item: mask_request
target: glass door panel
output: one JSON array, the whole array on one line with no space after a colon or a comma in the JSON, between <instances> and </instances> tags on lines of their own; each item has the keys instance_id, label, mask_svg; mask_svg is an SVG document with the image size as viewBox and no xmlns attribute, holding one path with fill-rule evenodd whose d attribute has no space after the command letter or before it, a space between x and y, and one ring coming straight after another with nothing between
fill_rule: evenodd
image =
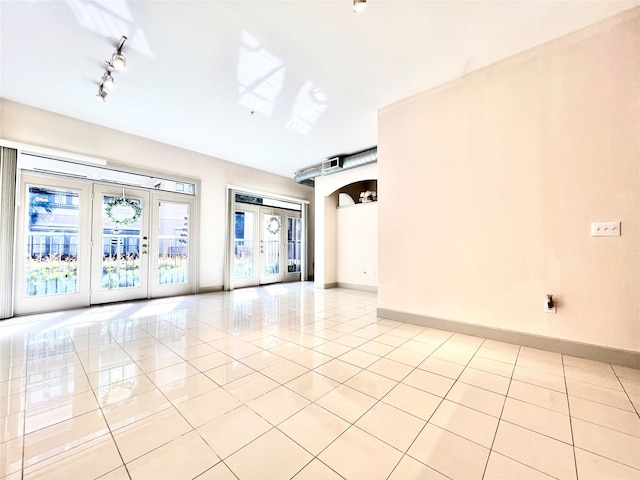
<instances>
[{"instance_id":1,"label":"glass door panel","mask_svg":"<svg viewBox=\"0 0 640 480\"><path fill-rule=\"evenodd\" d=\"M158 255L157 281L160 285L184 283L189 281L188 247L189 239L189 205L184 203L164 202L159 202L159 212L158 219L159 227L156 232Z\"/></svg>"},{"instance_id":2,"label":"glass door panel","mask_svg":"<svg viewBox=\"0 0 640 480\"><path fill-rule=\"evenodd\" d=\"M300 280L302 261L302 222L300 218L287 216L287 280L291 281Z\"/></svg>"},{"instance_id":3,"label":"glass door panel","mask_svg":"<svg viewBox=\"0 0 640 480\"><path fill-rule=\"evenodd\" d=\"M35 176L24 174L21 186L22 195L19 208L18 225L19 240L16 253L23 261L17 263L16 280L15 313L25 313L86 305L88 298L89 249L88 242L90 193L87 185L79 182ZM84 247L80 244L80 239L85 239Z\"/></svg>"},{"instance_id":4,"label":"glass door panel","mask_svg":"<svg viewBox=\"0 0 640 480\"><path fill-rule=\"evenodd\" d=\"M192 293L193 263L194 259L190 253L192 246L191 229L195 204L192 197L153 192L151 202L154 207L151 230L153 234L149 246L149 254L151 277L151 297L187 294Z\"/></svg>"},{"instance_id":5,"label":"glass door panel","mask_svg":"<svg viewBox=\"0 0 640 480\"><path fill-rule=\"evenodd\" d=\"M102 232L101 241L103 249L101 267L102 273L100 290L106 290L136 288L140 287L141 281L140 263L142 232L142 220L141 216L131 223L123 225L116 224L106 212L110 205L123 199L116 196L102 195L101 199L104 209L102 220ZM134 208L141 210L141 199L128 198L123 200L128 204L117 206L111 210L115 218L128 218L136 214Z\"/></svg>"},{"instance_id":6,"label":"glass door panel","mask_svg":"<svg viewBox=\"0 0 640 480\"><path fill-rule=\"evenodd\" d=\"M253 212L236 212L235 217L234 261L234 278L238 279L243 278L251 278L255 276L254 253L255 242L253 225L255 216Z\"/></svg>"},{"instance_id":7,"label":"glass door panel","mask_svg":"<svg viewBox=\"0 0 640 480\"><path fill-rule=\"evenodd\" d=\"M79 191L50 187L30 186L28 190L29 218L27 233L27 272L26 295L31 296L57 295L78 292L77 263L77 241L80 219Z\"/></svg>"},{"instance_id":8,"label":"glass door panel","mask_svg":"<svg viewBox=\"0 0 640 480\"><path fill-rule=\"evenodd\" d=\"M250 278L255 275L254 260L254 233L253 229L254 217L254 212L235 212L235 219L234 257L234 266L233 271L235 279Z\"/></svg>"},{"instance_id":9,"label":"glass door panel","mask_svg":"<svg viewBox=\"0 0 640 480\"><path fill-rule=\"evenodd\" d=\"M120 188L94 184L93 246L93 263L91 303L101 303L135 299L147 297L148 263L148 224L150 215L148 211L149 193L143 190L128 188L124 191Z\"/></svg>"}]
</instances>

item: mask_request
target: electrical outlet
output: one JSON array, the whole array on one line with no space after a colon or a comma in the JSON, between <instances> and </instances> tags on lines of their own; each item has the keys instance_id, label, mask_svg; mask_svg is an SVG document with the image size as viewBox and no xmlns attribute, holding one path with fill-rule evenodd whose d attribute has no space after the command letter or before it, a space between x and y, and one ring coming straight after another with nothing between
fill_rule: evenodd
<instances>
[{"instance_id":1,"label":"electrical outlet","mask_svg":"<svg viewBox=\"0 0 640 480\"><path fill-rule=\"evenodd\" d=\"M621 222L617 221L611 222L591 222L591 237L612 236L621 236Z\"/></svg>"},{"instance_id":2,"label":"electrical outlet","mask_svg":"<svg viewBox=\"0 0 640 480\"><path fill-rule=\"evenodd\" d=\"M557 314L557 300L553 298L553 296L554 295L548 294L544 304L544 309L545 313Z\"/></svg>"}]
</instances>

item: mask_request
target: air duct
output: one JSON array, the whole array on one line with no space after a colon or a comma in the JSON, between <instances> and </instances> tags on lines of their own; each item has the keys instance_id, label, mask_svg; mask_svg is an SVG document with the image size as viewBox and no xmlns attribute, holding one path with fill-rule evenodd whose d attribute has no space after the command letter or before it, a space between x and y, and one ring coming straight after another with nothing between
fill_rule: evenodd
<instances>
[{"instance_id":1,"label":"air duct","mask_svg":"<svg viewBox=\"0 0 640 480\"><path fill-rule=\"evenodd\" d=\"M351 155L340 158L342 162L342 167L337 169L323 170L323 165L325 162L297 171L293 179L298 183L310 186L314 186L314 181L315 177L329 174L365 165L371 164L377 162L377 147Z\"/></svg>"}]
</instances>

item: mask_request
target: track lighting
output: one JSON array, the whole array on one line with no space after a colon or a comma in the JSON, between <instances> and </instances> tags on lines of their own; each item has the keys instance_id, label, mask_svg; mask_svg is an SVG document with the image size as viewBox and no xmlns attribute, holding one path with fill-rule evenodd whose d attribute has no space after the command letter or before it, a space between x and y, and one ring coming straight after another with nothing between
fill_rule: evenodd
<instances>
[{"instance_id":1,"label":"track lighting","mask_svg":"<svg viewBox=\"0 0 640 480\"><path fill-rule=\"evenodd\" d=\"M121 72L125 70L126 64L126 59L122 53L123 46L127 40L127 37L123 35L118 45L116 50L112 55L110 60L106 61L106 68L101 80L96 98L99 102L104 103L108 94L107 90L111 90L115 87L115 82L111 71L116 71Z\"/></svg>"},{"instance_id":2,"label":"track lighting","mask_svg":"<svg viewBox=\"0 0 640 480\"><path fill-rule=\"evenodd\" d=\"M353 10L355 13L359 13L363 11L366 7L367 6L366 1L367 0L353 0Z\"/></svg>"},{"instance_id":3,"label":"track lighting","mask_svg":"<svg viewBox=\"0 0 640 480\"><path fill-rule=\"evenodd\" d=\"M97 101L103 103L106 101L106 96L107 98L108 93L104 90L103 85L100 85L98 93L96 96Z\"/></svg>"}]
</instances>

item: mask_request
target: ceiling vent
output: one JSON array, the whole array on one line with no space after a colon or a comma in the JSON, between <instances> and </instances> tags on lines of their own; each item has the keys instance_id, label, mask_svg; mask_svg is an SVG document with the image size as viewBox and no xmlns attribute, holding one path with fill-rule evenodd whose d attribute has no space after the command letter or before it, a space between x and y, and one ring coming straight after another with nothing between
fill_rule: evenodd
<instances>
[{"instance_id":1,"label":"ceiling vent","mask_svg":"<svg viewBox=\"0 0 640 480\"><path fill-rule=\"evenodd\" d=\"M335 157L322 162L321 172L324 174L332 173L343 168L343 159L340 157Z\"/></svg>"},{"instance_id":2,"label":"ceiling vent","mask_svg":"<svg viewBox=\"0 0 640 480\"><path fill-rule=\"evenodd\" d=\"M378 157L377 152L377 146L373 148L349 155L345 155L340 157L335 157L326 161L296 172L294 179L297 183L313 187L315 183L315 178L321 175L327 175L339 171L343 171L377 162ZM332 162L334 163L334 168L327 165L328 169L324 170L324 166Z\"/></svg>"}]
</instances>

